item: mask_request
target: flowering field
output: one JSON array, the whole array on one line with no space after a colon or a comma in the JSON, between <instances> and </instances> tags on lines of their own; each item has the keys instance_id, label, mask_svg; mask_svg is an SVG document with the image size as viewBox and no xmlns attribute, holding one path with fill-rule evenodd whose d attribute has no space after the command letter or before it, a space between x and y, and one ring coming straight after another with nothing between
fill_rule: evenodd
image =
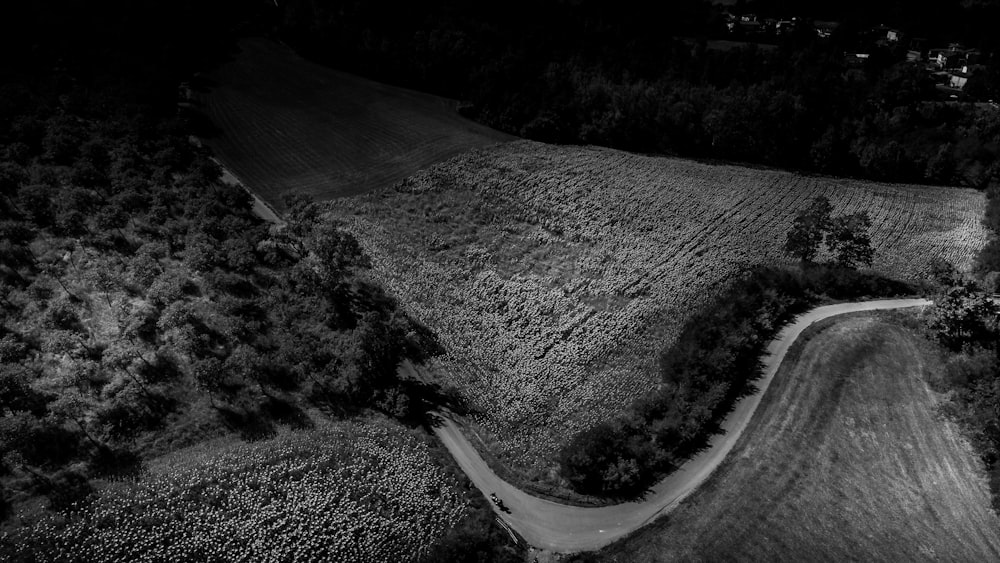
<instances>
[{"instance_id":1,"label":"flowering field","mask_svg":"<svg viewBox=\"0 0 1000 563\"><path fill-rule=\"evenodd\" d=\"M551 453L574 432L620 411L631 399L655 386L656 353L675 337L685 318L727 281L750 265L786 261L781 248L796 211L818 194L830 198L837 214L864 210L872 215L876 268L890 275L912 277L926 273L931 258L944 257L965 268L987 237L980 221L984 208L983 194L971 190L879 184L638 155L600 148L561 147L522 141L466 153L412 176L387 190L329 203L330 213L344 221L374 259L377 276L410 313L436 331L449 352L435 366L442 377L462 391L482 412L476 421L494 453L532 479L544 481L552 468Z\"/></svg>"},{"instance_id":2,"label":"flowering field","mask_svg":"<svg viewBox=\"0 0 1000 563\"><path fill-rule=\"evenodd\" d=\"M136 483L112 484L90 508L68 518L48 518L12 539L17 553L33 561L303 561L380 562L417 560L437 538L457 523L467 507L452 477L432 464L426 445L392 422L375 422L334 424L312 431L288 434L267 442L230 445L220 450L207 448L181 451L153 467L149 476Z\"/></svg>"}]
</instances>

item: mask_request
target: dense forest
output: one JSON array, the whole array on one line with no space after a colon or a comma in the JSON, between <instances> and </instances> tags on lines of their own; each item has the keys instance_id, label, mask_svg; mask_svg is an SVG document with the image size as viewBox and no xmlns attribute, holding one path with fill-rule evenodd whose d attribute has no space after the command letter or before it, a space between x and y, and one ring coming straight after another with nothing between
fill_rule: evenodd
<instances>
[{"instance_id":1,"label":"dense forest","mask_svg":"<svg viewBox=\"0 0 1000 563\"><path fill-rule=\"evenodd\" d=\"M320 207L301 197L289 198L283 224L270 225L253 214L250 193L220 181L221 168L191 135L195 123L177 111L178 83L226 58L240 33L252 30L253 9L236 3L104 3L98 7L58 1L11 6L21 32L3 38L34 36L29 49L6 49L0 84L0 474L0 519L6 532L16 530L50 514L83 511L107 481L138 476L149 459L216 437L235 434L252 441L274 435L279 428L308 429L317 413L335 420L377 410L393 418L419 424L426 389L397 377L397 364L405 357L418 360L436 347L432 335L408 318L368 275L368 258L351 236L320 215ZM504 538L488 532L494 526L483 498L435 548L444 553L465 545L479 560L517 559ZM0 558L12 555L5 543L0 541Z\"/></svg>"},{"instance_id":2,"label":"dense forest","mask_svg":"<svg viewBox=\"0 0 1000 563\"><path fill-rule=\"evenodd\" d=\"M4 406L1 452L12 496L43 492L57 508L87 495L87 478L135 470L142 457L185 445L223 426L253 437L271 434L273 423L301 424L306 406L319 406L339 412L372 406L405 418L409 402L396 381L396 365L404 354L419 354L420 336L379 287L366 280L367 259L352 238L316 216L314 205L292 200L287 225L271 229L251 213L252 197L241 188L219 183L220 168L190 141L182 122L149 112L108 113L105 108L122 108L131 92L86 90L77 82L50 92L22 85L20 103L3 116L0 221L3 323L0 327L0 397ZM218 416L204 418L203 405Z\"/></svg>"},{"instance_id":3,"label":"dense forest","mask_svg":"<svg viewBox=\"0 0 1000 563\"><path fill-rule=\"evenodd\" d=\"M398 6L380 2L341 0L289 0L274 15L280 36L311 58L376 79L457 98L464 114L507 132L544 142L597 144L633 151L722 159L881 180L986 186L998 173L997 157L1000 150L1000 112L987 105L941 102L932 80L920 65L905 62L909 43L874 44L869 31L872 24L896 22L911 37L922 36L921 49L960 41L983 50L986 68L972 77L964 92L966 100L1000 98L1000 60L991 55L998 45L990 25L1000 12L997 2L939 2L928 10L916 10L899 2L825 2L803 15L803 7L779 2L740 3L734 9L788 16L825 17L842 23L830 38L820 38L808 25L774 39L776 47L748 44L716 48L714 39L727 38L721 8L698 0L671 3L669 17L652 17L647 7L635 2L560 1L504 3L496 6L446 0L430 0ZM844 57L862 48L871 55L863 61Z\"/></svg>"}]
</instances>

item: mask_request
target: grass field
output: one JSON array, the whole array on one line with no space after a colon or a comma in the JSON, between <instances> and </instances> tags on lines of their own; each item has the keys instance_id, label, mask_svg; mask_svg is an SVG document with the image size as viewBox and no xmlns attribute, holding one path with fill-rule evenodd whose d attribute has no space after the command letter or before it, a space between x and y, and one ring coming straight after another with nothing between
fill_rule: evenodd
<instances>
[{"instance_id":1,"label":"grass field","mask_svg":"<svg viewBox=\"0 0 1000 563\"><path fill-rule=\"evenodd\" d=\"M663 520L596 554L595 559L620 562L693 560L716 561L994 561L1000 558L1000 521L990 508L989 492L981 464L953 425L934 411L940 399L927 387L927 377L942 367L934 345L890 318L863 315L830 320L810 330L790 352L747 430L725 462L699 491Z\"/></svg>"},{"instance_id":2,"label":"grass field","mask_svg":"<svg viewBox=\"0 0 1000 563\"><path fill-rule=\"evenodd\" d=\"M656 352L673 339L686 318L748 265L786 261L780 246L797 210L820 193L831 198L837 213L867 210L872 215L876 268L894 276L919 277L934 257L944 257L966 268L988 235L980 223L984 207L984 195L971 190L878 184L637 155L601 148L561 147L522 141L470 152L419 173L390 189L340 201L328 208L356 234L375 262L375 273L410 313L436 331L449 352L436 366L445 381L461 389L482 414L476 417L481 437L501 460L522 471L526 482L556 484L551 453L575 431L620 412L631 399L656 385Z\"/></svg>"},{"instance_id":3,"label":"grass field","mask_svg":"<svg viewBox=\"0 0 1000 563\"><path fill-rule=\"evenodd\" d=\"M381 84L305 61L285 46L262 38L240 42L241 53L232 61L207 76L215 85L206 93L195 93L195 101L222 133L206 141L225 165L273 207L282 211L281 195L288 192L308 194L319 200L361 193L399 180L428 165L448 158L465 150L511 139L511 137L460 117L452 100Z\"/></svg>"}]
</instances>

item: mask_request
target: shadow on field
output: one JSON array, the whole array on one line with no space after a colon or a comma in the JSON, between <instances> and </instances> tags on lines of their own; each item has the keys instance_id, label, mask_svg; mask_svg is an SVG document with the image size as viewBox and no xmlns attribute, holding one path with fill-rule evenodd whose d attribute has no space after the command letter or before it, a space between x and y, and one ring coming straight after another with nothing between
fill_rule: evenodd
<instances>
[{"instance_id":1,"label":"shadow on field","mask_svg":"<svg viewBox=\"0 0 1000 563\"><path fill-rule=\"evenodd\" d=\"M224 132L218 127L212 121L202 110L191 107L180 109L182 119L184 119L194 136L202 139L219 137Z\"/></svg>"}]
</instances>

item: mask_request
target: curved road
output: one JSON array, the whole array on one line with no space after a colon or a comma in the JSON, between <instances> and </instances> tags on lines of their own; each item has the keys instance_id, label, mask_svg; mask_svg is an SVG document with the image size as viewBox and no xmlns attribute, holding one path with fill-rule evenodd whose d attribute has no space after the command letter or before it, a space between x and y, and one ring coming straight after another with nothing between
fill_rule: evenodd
<instances>
[{"instance_id":1,"label":"curved road","mask_svg":"<svg viewBox=\"0 0 1000 563\"><path fill-rule=\"evenodd\" d=\"M756 383L757 392L741 400L722 424L724 433L712 437L709 447L651 489L643 500L602 507L579 507L564 505L528 495L497 477L465 437L455 422L443 416L434 431L464 471L486 497L494 491L509 509L509 513L496 512L533 547L565 553L597 549L631 532L671 510L708 478L733 447L747 425L761 400L790 346L807 327L816 322L836 315L865 311L906 308L930 305L931 301L923 299L899 299L829 305L810 310L785 327L769 345L764 359L764 374Z\"/></svg>"}]
</instances>

